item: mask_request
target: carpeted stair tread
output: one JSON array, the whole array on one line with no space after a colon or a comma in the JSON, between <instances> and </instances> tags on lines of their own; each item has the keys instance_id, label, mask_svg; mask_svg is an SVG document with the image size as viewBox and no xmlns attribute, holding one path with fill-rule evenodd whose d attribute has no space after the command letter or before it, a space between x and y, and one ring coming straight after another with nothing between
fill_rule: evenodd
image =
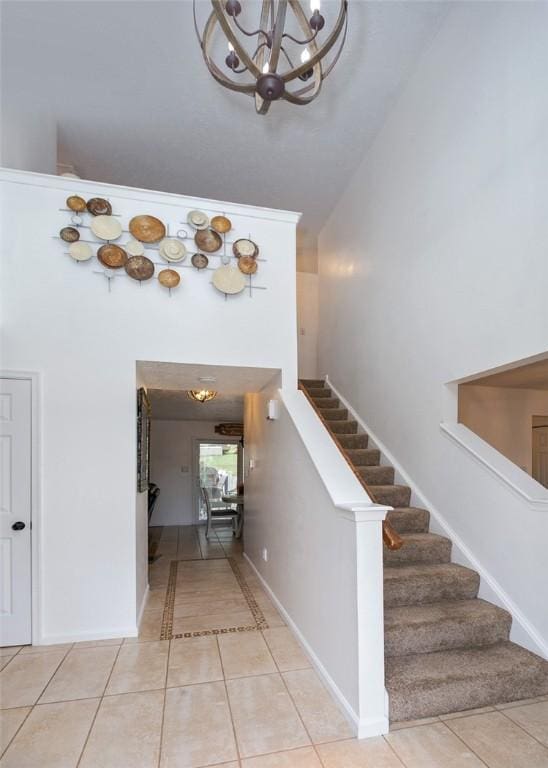
<instances>
[{"instance_id":1,"label":"carpeted stair tread","mask_svg":"<svg viewBox=\"0 0 548 768\"><path fill-rule=\"evenodd\" d=\"M321 388L306 388L309 395L314 400L318 399L331 398L331 390L325 386Z\"/></svg>"},{"instance_id":2,"label":"carpeted stair tread","mask_svg":"<svg viewBox=\"0 0 548 768\"><path fill-rule=\"evenodd\" d=\"M316 408L323 410L334 409L338 409L340 406L340 402L337 398L331 397L323 397L321 398L312 398L313 402Z\"/></svg>"},{"instance_id":3,"label":"carpeted stair tread","mask_svg":"<svg viewBox=\"0 0 548 768\"><path fill-rule=\"evenodd\" d=\"M397 721L415 719L475 708L548 694L548 662L523 648L507 641L484 647L387 657L386 662L386 685L390 699L390 719Z\"/></svg>"},{"instance_id":4,"label":"carpeted stair tread","mask_svg":"<svg viewBox=\"0 0 548 768\"><path fill-rule=\"evenodd\" d=\"M380 451L377 449L355 449L351 448L349 449L345 449L345 453L348 458L356 469L366 466L377 466L380 461Z\"/></svg>"},{"instance_id":5,"label":"carpeted stair tread","mask_svg":"<svg viewBox=\"0 0 548 768\"><path fill-rule=\"evenodd\" d=\"M325 419L327 425L330 430L335 434L357 434L357 422L352 420L336 421L330 421L329 419Z\"/></svg>"},{"instance_id":6,"label":"carpeted stair tread","mask_svg":"<svg viewBox=\"0 0 548 768\"><path fill-rule=\"evenodd\" d=\"M348 449L365 449L368 445L368 435L364 432L359 434L347 435L337 435L337 440L339 444L345 451Z\"/></svg>"},{"instance_id":7,"label":"carpeted stair tread","mask_svg":"<svg viewBox=\"0 0 548 768\"><path fill-rule=\"evenodd\" d=\"M385 610L385 652L387 656L422 653L470 647L478 647L508 640L512 619L510 614L505 610L480 599L450 601L421 605L391 607Z\"/></svg>"},{"instance_id":8,"label":"carpeted stair tread","mask_svg":"<svg viewBox=\"0 0 548 768\"><path fill-rule=\"evenodd\" d=\"M452 543L448 538L436 534L428 533L408 533L402 534L404 545L397 550L384 549L384 565L389 566L398 566L419 563L437 564L450 562Z\"/></svg>"},{"instance_id":9,"label":"carpeted stair tread","mask_svg":"<svg viewBox=\"0 0 548 768\"><path fill-rule=\"evenodd\" d=\"M318 410L321 416L326 420L332 421L336 420L339 421L348 420L348 410L344 408L331 408L325 409L320 406Z\"/></svg>"},{"instance_id":10,"label":"carpeted stair tread","mask_svg":"<svg viewBox=\"0 0 548 768\"><path fill-rule=\"evenodd\" d=\"M377 503L395 507L405 507L409 506L411 495L411 491L408 486L398 485L371 485L371 490Z\"/></svg>"},{"instance_id":11,"label":"carpeted stair tread","mask_svg":"<svg viewBox=\"0 0 548 768\"><path fill-rule=\"evenodd\" d=\"M401 605L412 605L439 602L443 600L465 600L477 597L480 579L478 573L466 567L451 563L442 564L427 564L401 565L384 568L384 601L385 607Z\"/></svg>"},{"instance_id":12,"label":"carpeted stair tread","mask_svg":"<svg viewBox=\"0 0 548 768\"><path fill-rule=\"evenodd\" d=\"M398 533L422 533L428 531L429 525L430 513L425 509L413 507L399 507L392 510L387 513L386 519Z\"/></svg>"},{"instance_id":13,"label":"carpeted stair tread","mask_svg":"<svg viewBox=\"0 0 548 768\"><path fill-rule=\"evenodd\" d=\"M355 467L360 477L369 485L375 486L378 485L390 485L394 483L394 468L390 466L368 466L364 467Z\"/></svg>"}]
</instances>

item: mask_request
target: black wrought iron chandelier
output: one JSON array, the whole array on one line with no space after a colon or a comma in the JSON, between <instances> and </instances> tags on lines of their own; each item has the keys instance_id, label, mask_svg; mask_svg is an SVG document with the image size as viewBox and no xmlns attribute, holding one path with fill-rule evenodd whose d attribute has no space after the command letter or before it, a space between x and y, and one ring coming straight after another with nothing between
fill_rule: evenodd
<instances>
[{"instance_id":1,"label":"black wrought iron chandelier","mask_svg":"<svg viewBox=\"0 0 548 768\"><path fill-rule=\"evenodd\" d=\"M250 31L244 25L243 10L240 0L211 0L212 10L200 34L197 16L197 0L194 0L194 23L206 65L214 78L222 85L232 90L254 96L256 109L259 114L266 114L272 102L281 99L297 105L307 104L314 100L320 91L323 80L329 75L338 60L346 38L348 11L348 0L340 0L337 16L330 32L324 31L326 21L320 10L320 0L310 0L310 13L304 12L304 3L297 0L262 0L259 22ZM218 46L217 30L224 34L226 48ZM247 38L249 49L245 43Z\"/></svg>"}]
</instances>

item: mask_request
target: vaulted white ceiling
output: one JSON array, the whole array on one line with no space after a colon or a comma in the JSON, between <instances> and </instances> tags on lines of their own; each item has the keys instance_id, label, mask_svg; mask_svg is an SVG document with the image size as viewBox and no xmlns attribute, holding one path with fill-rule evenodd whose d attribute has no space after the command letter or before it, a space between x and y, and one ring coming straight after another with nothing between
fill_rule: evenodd
<instances>
[{"instance_id":1,"label":"vaulted white ceiling","mask_svg":"<svg viewBox=\"0 0 548 768\"><path fill-rule=\"evenodd\" d=\"M225 90L213 80L206 69L194 34L191 0L116 1L104 0L65 2L13 0L2 3L3 98L24 97L33 107L37 121L43 108L51 108L58 120L60 160L73 163L82 176L100 181L281 208L304 212L299 233L300 268L314 271L316 237L362 155L379 130L402 82L406 79L419 54L438 29L450 4L439 2L370 2L349 0L349 38L342 57L314 104L302 108L276 102L267 116L256 116L251 98ZM332 0L321 0L328 10Z\"/></svg>"}]
</instances>

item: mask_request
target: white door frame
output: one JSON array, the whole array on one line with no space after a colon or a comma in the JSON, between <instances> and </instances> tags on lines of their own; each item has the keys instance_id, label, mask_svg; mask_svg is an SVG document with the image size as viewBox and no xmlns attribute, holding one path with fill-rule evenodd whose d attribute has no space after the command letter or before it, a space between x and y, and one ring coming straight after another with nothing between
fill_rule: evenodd
<instances>
[{"instance_id":1,"label":"white door frame","mask_svg":"<svg viewBox=\"0 0 548 768\"><path fill-rule=\"evenodd\" d=\"M205 525L205 521L199 522L197 509L198 511L199 494L196 485L196 479L198 475L199 467L199 447L201 443L214 444L233 444L238 445L237 470L238 484L242 483L243 472L242 449L241 438L235 437L221 437L208 438L204 437L192 437L192 460L191 464L192 482L193 524L197 525L201 524Z\"/></svg>"},{"instance_id":2,"label":"white door frame","mask_svg":"<svg viewBox=\"0 0 548 768\"><path fill-rule=\"evenodd\" d=\"M41 464L40 405L41 375L37 372L6 370L0 369L0 378L30 381L31 385L31 586L31 635L33 645L39 645L42 641L42 627L43 629L41 591L42 575L41 540L40 469Z\"/></svg>"}]
</instances>

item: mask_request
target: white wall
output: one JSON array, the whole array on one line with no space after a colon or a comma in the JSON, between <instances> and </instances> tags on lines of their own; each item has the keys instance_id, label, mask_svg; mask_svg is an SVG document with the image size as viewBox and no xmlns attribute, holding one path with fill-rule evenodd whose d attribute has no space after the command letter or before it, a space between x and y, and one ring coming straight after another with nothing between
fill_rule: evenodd
<instances>
[{"instance_id":1,"label":"white wall","mask_svg":"<svg viewBox=\"0 0 548 768\"><path fill-rule=\"evenodd\" d=\"M532 416L548 414L548 391L520 388L462 385L459 389L459 422L461 422L529 474L532 474Z\"/></svg>"},{"instance_id":2,"label":"white wall","mask_svg":"<svg viewBox=\"0 0 548 768\"><path fill-rule=\"evenodd\" d=\"M528 505L440 431L444 384L548 350L548 218L545 211L548 194L548 88L548 5L544 3L454 3L446 22L422 56L370 150L366 154L320 236L320 304L319 373L327 373L473 555L512 601L548 649L548 616L544 596L548 590L545 545L548 535L548 516L544 507ZM522 624L516 637L536 647Z\"/></svg>"},{"instance_id":3,"label":"white wall","mask_svg":"<svg viewBox=\"0 0 548 768\"><path fill-rule=\"evenodd\" d=\"M317 374L319 309L319 280L317 274L305 272L297 272L297 312L298 334L298 372L299 378L315 378Z\"/></svg>"},{"instance_id":4,"label":"white wall","mask_svg":"<svg viewBox=\"0 0 548 768\"><path fill-rule=\"evenodd\" d=\"M41 478L41 573L43 626L38 629L42 641L132 634L136 628L136 594L142 591L143 577L136 574L136 360L280 368L288 387L296 382L295 243L296 214L47 176L2 171L2 301L5 320L1 365L7 369L38 371L42 378L41 425L42 455ZM258 281L269 289L225 301L210 284L211 274L184 270L182 284L171 298L155 281L140 285L125 277L115 278L110 294L96 262L77 264L64 254L65 247L55 236L69 218L62 210L66 196L76 192L86 196L107 195L126 226L132 214L155 213L175 230L191 208L227 212L233 221L236 235L253 234L266 261L261 263Z\"/></svg>"},{"instance_id":5,"label":"white wall","mask_svg":"<svg viewBox=\"0 0 548 768\"><path fill-rule=\"evenodd\" d=\"M151 420L151 481L156 483L161 490L151 521L151 525L190 525L196 522L195 517L193 487L193 442L195 438L219 438L215 431L215 422L199 421ZM183 466L187 468L186 472L181 471Z\"/></svg>"}]
</instances>

